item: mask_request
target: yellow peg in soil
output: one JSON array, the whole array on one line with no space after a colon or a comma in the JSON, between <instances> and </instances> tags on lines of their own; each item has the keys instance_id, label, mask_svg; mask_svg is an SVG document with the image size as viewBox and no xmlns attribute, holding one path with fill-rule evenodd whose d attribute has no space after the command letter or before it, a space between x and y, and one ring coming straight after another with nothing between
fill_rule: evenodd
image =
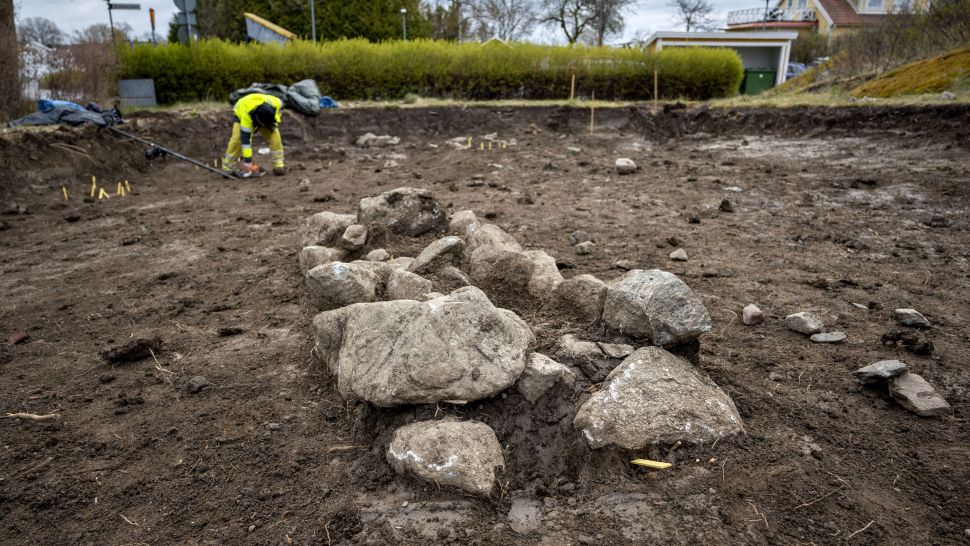
<instances>
[{"instance_id":1,"label":"yellow peg in soil","mask_svg":"<svg viewBox=\"0 0 970 546\"><path fill-rule=\"evenodd\" d=\"M484 150L484 143L482 143L484 142L480 143L480 150Z\"/></svg>"},{"instance_id":2,"label":"yellow peg in soil","mask_svg":"<svg viewBox=\"0 0 970 546\"><path fill-rule=\"evenodd\" d=\"M671 463L661 462L645 459L635 459L631 460L631 464L633 464L659 470L669 468L673 465Z\"/></svg>"},{"instance_id":3,"label":"yellow peg in soil","mask_svg":"<svg viewBox=\"0 0 970 546\"><path fill-rule=\"evenodd\" d=\"M473 141L472 137L468 137L468 147L470 148L472 145L472 141Z\"/></svg>"},{"instance_id":4,"label":"yellow peg in soil","mask_svg":"<svg viewBox=\"0 0 970 546\"><path fill-rule=\"evenodd\" d=\"M68 192L66 188L67 187L62 186L62 190L65 202L69 200Z\"/></svg>"},{"instance_id":5,"label":"yellow peg in soil","mask_svg":"<svg viewBox=\"0 0 970 546\"><path fill-rule=\"evenodd\" d=\"M128 180L125 180L124 183L126 191L126 193L131 193L131 189Z\"/></svg>"},{"instance_id":6,"label":"yellow peg in soil","mask_svg":"<svg viewBox=\"0 0 970 546\"><path fill-rule=\"evenodd\" d=\"M96 193L96 177L92 175L92 183L90 193L90 197L95 197Z\"/></svg>"},{"instance_id":7,"label":"yellow peg in soil","mask_svg":"<svg viewBox=\"0 0 970 546\"><path fill-rule=\"evenodd\" d=\"M99 189L98 198L99 199L109 199L110 195L105 191L103 187Z\"/></svg>"},{"instance_id":8,"label":"yellow peg in soil","mask_svg":"<svg viewBox=\"0 0 970 546\"><path fill-rule=\"evenodd\" d=\"M124 187L122 182L118 182L117 186L116 195L117 196L124 196L125 192Z\"/></svg>"},{"instance_id":9,"label":"yellow peg in soil","mask_svg":"<svg viewBox=\"0 0 970 546\"><path fill-rule=\"evenodd\" d=\"M493 146L493 142L492 144L491 140L488 144L488 149L491 150L492 150Z\"/></svg>"}]
</instances>

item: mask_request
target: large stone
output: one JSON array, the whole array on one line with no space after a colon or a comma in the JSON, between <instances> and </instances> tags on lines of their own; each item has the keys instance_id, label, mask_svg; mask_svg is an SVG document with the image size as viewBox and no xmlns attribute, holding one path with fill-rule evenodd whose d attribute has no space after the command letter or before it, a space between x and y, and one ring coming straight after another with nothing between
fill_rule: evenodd
<instances>
[{"instance_id":1,"label":"large stone","mask_svg":"<svg viewBox=\"0 0 970 546\"><path fill-rule=\"evenodd\" d=\"M345 251L341 249L311 245L303 248L299 255L299 262L301 273L306 274L306 272L315 267L337 261L341 261L346 255Z\"/></svg>"},{"instance_id":2,"label":"large stone","mask_svg":"<svg viewBox=\"0 0 970 546\"><path fill-rule=\"evenodd\" d=\"M497 299L500 303L509 304L519 300L529 294L529 285L532 279L535 266L532 260L522 252L503 250L497 250L492 247L481 247L474 251L468 265L469 276L475 284Z\"/></svg>"},{"instance_id":3,"label":"large stone","mask_svg":"<svg viewBox=\"0 0 970 546\"><path fill-rule=\"evenodd\" d=\"M371 302L376 300L382 283L381 279L376 273L355 263L333 262L310 269L306 274L305 278L309 295L315 307L322 311L335 309L356 303Z\"/></svg>"},{"instance_id":4,"label":"large stone","mask_svg":"<svg viewBox=\"0 0 970 546\"><path fill-rule=\"evenodd\" d=\"M882 360L859 369L853 372L859 382L864 384L868 384L882 382L905 373L909 368L904 362L897 360Z\"/></svg>"},{"instance_id":5,"label":"large stone","mask_svg":"<svg viewBox=\"0 0 970 546\"><path fill-rule=\"evenodd\" d=\"M453 266L462 263L464 247L465 247L464 241L458 236L447 236L431 243L427 246L419 253L411 267L412 272L420 274L433 271L449 265Z\"/></svg>"},{"instance_id":6,"label":"large stone","mask_svg":"<svg viewBox=\"0 0 970 546\"><path fill-rule=\"evenodd\" d=\"M301 233L301 246L336 246L347 227L357 222L357 217L352 214L341 214L325 211L313 215L305 221Z\"/></svg>"},{"instance_id":7,"label":"large stone","mask_svg":"<svg viewBox=\"0 0 970 546\"><path fill-rule=\"evenodd\" d=\"M387 300L399 300L403 299L423 301L425 295L432 291L434 287L432 282L412 272L400 270L393 270L390 275L387 283L386 294Z\"/></svg>"},{"instance_id":8,"label":"large stone","mask_svg":"<svg viewBox=\"0 0 970 546\"><path fill-rule=\"evenodd\" d=\"M909 308L901 308L894 311L894 317L901 325L920 328L928 328L932 325L929 320L917 310Z\"/></svg>"},{"instance_id":9,"label":"large stone","mask_svg":"<svg viewBox=\"0 0 970 546\"><path fill-rule=\"evenodd\" d=\"M632 347L612 344L607 344L606 349L598 343L580 340L571 334L566 334L559 339L553 351L553 357L558 361L579 368L591 381L598 382L604 380L607 376L622 360L626 356L632 352ZM616 356L624 351L625 347L630 349L622 356Z\"/></svg>"},{"instance_id":10,"label":"large stone","mask_svg":"<svg viewBox=\"0 0 970 546\"><path fill-rule=\"evenodd\" d=\"M436 229L447 221L447 217L441 204L435 200L432 191L425 189L402 187L375 196L362 199L358 204L357 215L358 222L365 225L375 223L386 225L391 232L414 237Z\"/></svg>"},{"instance_id":11,"label":"large stone","mask_svg":"<svg viewBox=\"0 0 970 546\"><path fill-rule=\"evenodd\" d=\"M532 276L529 282L528 287L529 293L534 297L548 297L564 280L560 273L555 259L542 250L531 250L524 253L532 262L534 266Z\"/></svg>"},{"instance_id":12,"label":"large stone","mask_svg":"<svg viewBox=\"0 0 970 546\"><path fill-rule=\"evenodd\" d=\"M531 353L524 372L516 384L517 390L531 403L535 404L542 395L561 381L568 386L572 386L575 382L576 376L574 372L565 366L540 353Z\"/></svg>"},{"instance_id":13,"label":"large stone","mask_svg":"<svg viewBox=\"0 0 970 546\"><path fill-rule=\"evenodd\" d=\"M822 320L814 314L806 312L798 312L786 316L785 321L787 327L792 330L806 335L810 335L822 332L824 328Z\"/></svg>"},{"instance_id":14,"label":"large stone","mask_svg":"<svg viewBox=\"0 0 970 546\"><path fill-rule=\"evenodd\" d=\"M645 347L637 350L610 373L604 386L581 406L573 423L593 450L610 445L626 449L642 449L653 444L668 445L680 441L691 444L708 443L740 433L743 429L741 418L731 399L707 376L684 360L656 347Z\"/></svg>"},{"instance_id":15,"label":"large stone","mask_svg":"<svg viewBox=\"0 0 970 546\"><path fill-rule=\"evenodd\" d=\"M601 317L607 292L607 285L593 275L584 274L565 280L558 286L553 295L553 299L557 308L582 322L595 322Z\"/></svg>"},{"instance_id":16,"label":"large stone","mask_svg":"<svg viewBox=\"0 0 970 546\"><path fill-rule=\"evenodd\" d=\"M451 215L449 222L449 232L456 235L464 236L467 232L469 226L474 225L478 225L481 223L473 211L469 210L460 210Z\"/></svg>"},{"instance_id":17,"label":"large stone","mask_svg":"<svg viewBox=\"0 0 970 546\"><path fill-rule=\"evenodd\" d=\"M656 346L676 345L691 341L712 328L711 320L707 310L695 293L676 275L662 270L632 270L609 285L604 304L603 319L607 326L626 335L649 338Z\"/></svg>"},{"instance_id":18,"label":"large stone","mask_svg":"<svg viewBox=\"0 0 970 546\"><path fill-rule=\"evenodd\" d=\"M337 378L337 389L346 400L361 399L385 408L407 404L435 403L447 400L476 400L492 396L510 387L522 373L535 339L527 324L511 311L494 307L482 291L474 287L464 287L448 295L423 302L401 300L355 305L317 315L313 320L317 355Z\"/></svg>"},{"instance_id":19,"label":"large stone","mask_svg":"<svg viewBox=\"0 0 970 546\"><path fill-rule=\"evenodd\" d=\"M950 405L935 390L930 384L917 374L906 372L889 380L889 388L892 398L905 408L920 416L927 417L944 415L951 411Z\"/></svg>"},{"instance_id":20,"label":"large stone","mask_svg":"<svg viewBox=\"0 0 970 546\"><path fill-rule=\"evenodd\" d=\"M497 469L505 467L502 448L494 432L488 425L478 422L438 421L423 421L401 427L394 432L386 456L389 463L398 474L411 474L436 485L456 488L477 495L488 497L493 489Z\"/></svg>"}]
</instances>

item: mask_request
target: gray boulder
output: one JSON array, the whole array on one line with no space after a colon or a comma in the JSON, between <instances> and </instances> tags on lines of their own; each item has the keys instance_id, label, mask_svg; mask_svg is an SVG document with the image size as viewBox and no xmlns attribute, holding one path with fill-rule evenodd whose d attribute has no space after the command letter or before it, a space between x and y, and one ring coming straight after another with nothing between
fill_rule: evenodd
<instances>
[{"instance_id":1,"label":"gray boulder","mask_svg":"<svg viewBox=\"0 0 970 546\"><path fill-rule=\"evenodd\" d=\"M526 323L511 311L494 307L482 291L474 287L464 287L448 295L424 302L401 300L355 305L317 315L313 320L316 354L337 378L337 390L347 400L361 399L382 407L456 400L472 401L492 396L510 387L522 373L535 338Z\"/></svg>"},{"instance_id":2,"label":"gray boulder","mask_svg":"<svg viewBox=\"0 0 970 546\"><path fill-rule=\"evenodd\" d=\"M806 335L810 335L822 332L824 328L822 320L814 314L806 312L800 312L786 316L785 321L787 327L792 330Z\"/></svg>"},{"instance_id":3,"label":"gray boulder","mask_svg":"<svg viewBox=\"0 0 970 546\"><path fill-rule=\"evenodd\" d=\"M891 379L904 373L908 370L908 366L904 362L897 360L882 360L859 369L853 372L859 382L865 384L877 383Z\"/></svg>"},{"instance_id":4,"label":"gray boulder","mask_svg":"<svg viewBox=\"0 0 970 546\"><path fill-rule=\"evenodd\" d=\"M305 221L301 231L301 246L325 246L329 247L336 246L347 227L357 222L357 217L352 214L337 214L329 211L325 211L313 215Z\"/></svg>"},{"instance_id":5,"label":"gray boulder","mask_svg":"<svg viewBox=\"0 0 970 546\"><path fill-rule=\"evenodd\" d=\"M425 295L433 290L433 283L417 274L402 270L393 270L390 275L387 283L386 296L388 300L412 300L423 301Z\"/></svg>"},{"instance_id":6,"label":"gray boulder","mask_svg":"<svg viewBox=\"0 0 970 546\"><path fill-rule=\"evenodd\" d=\"M604 302L603 319L607 326L626 335L649 338L656 346L676 345L690 341L711 329L711 319L704 305L692 290L674 274L660 270L632 270L610 284Z\"/></svg>"},{"instance_id":7,"label":"gray boulder","mask_svg":"<svg viewBox=\"0 0 970 546\"><path fill-rule=\"evenodd\" d=\"M311 269L305 274L305 278L309 295L314 306L321 311L325 311L335 309L356 303L376 301L379 290L383 283L380 277L372 271L355 263L332 262Z\"/></svg>"},{"instance_id":8,"label":"gray boulder","mask_svg":"<svg viewBox=\"0 0 970 546\"><path fill-rule=\"evenodd\" d=\"M604 386L581 406L574 420L574 424L592 450L612 445L625 449L641 449L654 444L672 444L680 441L691 444L708 443L743 432L742 421L730 397L725 393L704 374L684 360L656 347L645 347L637 350L610 373Z\"/></svg>"},{"instance_id":9,"label":"gray boulder","mask_svg":"<svg viewBox=\"0 0 970 546\"><path fill-rule=\"evenodd\" d=\"M412 474L424 480L437 485L456 488L473 494L488 497L492 491L497 469L504 468L504 460L502 448L493 430L482 422L423 421L404 426L395 431L386 454L387 461L398 474Z\"/></svg>"},{"instance_id":10,"label":"gray boulder","mask_svg":"<svg viewBox=\"0 0 970 546\"><path fill-rule=\"evenodd\" d=\"M522 252L505 250L497 250L492 247L482 247L474 251L468 265L469 276L476 285L481 287L494 297L500 298L498 301L507 303L529 293L529 285L533 277L535 266L532 260Z\"/></svg>"},{"instance_id":11,"label":"gray boulder","mask_svg":"<svg viewBox=\"0 0 970 546\"><path fill-rule=\"evenodd\" d=\"M425 189L402 187L381 194L377 196L361 199L357 208L357 216L358 222L365 225L375 223L386 225L392 233L415 237L443 226L447 220L444 209L440 203L435 200L432 191Z\"/></svg>"},{"instance_id":12,"label":"gray boulder","mask_svg":"<svg viewBox=\"0 0 970 546\"><path fill-rule=\"evenodd\" d=\"M920 328L928 328L932 325L929 320L917 310L909 308L901 308L894 311L894 317L901 325Z\"/></svg>"},{"instance_id":13,"label":"gray boulder","mask_svg":"<svg viewBox=\"0 0 970 546\"><path fill-rule=\"evenodd\" d=\"M548 297L564 280L560 273L555 259L542 250L531 250L524 253L533 263L533 272L528 285L529 293L534 297Z\"/></svg>"},{"instance_id":14,"label":"gray boulder","mask_svg":"<svg viewBox=\"0 0 970 546\"><path fill-rule=\"evenodd\" d=\"M419 253L411 267L412 272L420 274L437 270L443 267L456 265L462 263L465 242L458 236L447 236L431 243Z\"/></svg>"},{"instance_id":15,"label":"gray boulder","mask_svg":"<svg viewBox=\"0 0 970 546\"><path fill-rule=\"evenodd\" d=\"M927 417L944 415L950 412L951 408L944 398L937 393L933 387L920 376L913 373L906 372L889 380L889 388L891 397L905 408L920 416Z\"/></svg>"},{"instance_id":16,"label":"gray boulder","mask_svg":"<svg viewBox=\"0 0 970 546\"><path fill-rule=\"evenodd\" d=\"M516 383L517 390L531 403L535 404L542 395L561 381L568 386L572 386L576 379L575 373L567 367L540 353L532 353L522 375Z\"/></svg>"},{"instance_id":17,"label":"gray boulder","mask_svg":"<svg viewBox=\"0 0 970 546\"><path fill-rule=\"evenodd\" d=\"M471 256L475 251L486 248L495 251L505 251L522 252L522 248L518 242L510 235L497 225L491 224L485 224L483 225L473 225L468 228L466 237L467 243L466 256Z\"/></svg>"},{"instance_id":18,"label":"gray boulder","mask_svg":"<svg viewBox=\"0 0 970 546\"><path fill-rule=\"evenodd\" d=\"M553 301L557 308L583 322L594 322L600 319L603 312L603 308L607 292L607 285L593 275L584 274L564 280L557 288L553 295Z\"/></svg>"},{"instance_id":19,"label":"gray boulder","mask_svg":"<svg viewBox=\"0 0 970 546\"><path fill-rule=\"evenodd\" d=\"M315 267L337 261L341 261L346 255L345 251L341 249L311 245L303 248L299 255L299 262L301 273L306 274L306 272Z\"/></svg>"}]
</instances>

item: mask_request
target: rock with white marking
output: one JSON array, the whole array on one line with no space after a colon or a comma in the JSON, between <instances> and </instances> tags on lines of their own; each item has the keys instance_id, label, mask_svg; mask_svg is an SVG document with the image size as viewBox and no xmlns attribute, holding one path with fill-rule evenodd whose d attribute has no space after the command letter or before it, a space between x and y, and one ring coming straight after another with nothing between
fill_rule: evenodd
<instances>
[{"instance_id":1,"label":"rock with white marking","mask_svg":"<svg viewBox=\"0 0 970 546\"><path fill-rule=\"evenodd\" d=\"M764 322L764 312L756 305L752 303L744 306L742 313L742 322L746 325L756 325Z\"/></svg>"},{"instance_id":2,"label":"rock with white marking","mask_svg":"<svg viewBox=\"0 0 970 546\"><path fill-rule=\"evenodd\" d=\"M356 303L369 302L375 301L382 283L380 277L372 271L359 265L340 262L332 262L309 269L305 275L305 280L310 298L316 308L322 311L335 309Z\"/></svg>"},{"instance_id":3,"label":"rock with white marking","mask_svg":"<svg viewBox=\"0 0 970 546\"><path fill-rule=\"evenodd\" d=\"M624 449L642 449L652 445L669 445L679 441L691 444L711 443L742 432L743 428L741 418L730 397L719 388L710 378L686 361L657 347L645 347L637 350L610 373L602 389L593 394L580 408L573 423L592 450L612 445Z\"/></svg>"},{"instance_id":4,"label":"rock with white marking","mask_svg":"<svg viewBox=\"0 0 970 546\"><path fill-rule=\"evenodd\" d=\"M364 400L383 408L409 404L432 404L447 400L477 400L495 395L512 386L522 373L536 339L524 321L511 311L495 307L480 289L466 286L448 295L426 301L399 300L353 305L317 315L313 321L316 354L336 377L337 390L345 400Z\"/></svg>"},{"instance_id":5,"label":"rock with white marking","mask_svg":"<svg viewBox=\"0 0 970 546\"><path fill-rule=\"evenodd\" d=\"M908 367L904 362L897 360L882 360L859 369L853 372L859 382L865 384L869 384L883 382L907 372Z\"/></svg>"},{"instance_id":6,"label":"rock with white marking","mask_svg":"<svg viewBox=\"0 0 970 546\"><path fill-rule=\"evenodd\" d=\"M358 224L352 224L346 228L341 238L340 243L341 247L353 251L361 248L365 245L367 238L367 230L365 226Z\"/></svg>"},{"instance_id":7,"label":"rock with white marking","mask_svg":"<svg viewBox=\"0 0 970 546\"><path fill-rule=\"evenodd\" d=\"M306 274L306 272L315 267L337 261L341 261L346 255L345 251L341 249L312 245L303 248L299 255L299 262L301 273Z\"/></svg>"},{"instance_id":8,"label":"rock with white marking","mask_svg":"<svg viewBox=\"0 0 970 546\"><path fill-rule=\"evenodd\" d=\"M686 252L683 248L678 248L669 254L669 259L673 261L688 261L688 256Z\"/></svg>"},{"instance_id":9,"label":"rock with white marking","mask_svg":"<svg viewBox=\"0 0 970 546\"><path fill-rule=\"evenodd\" d=\"M415 188L402 187L381 194L377 196L361 199L357 208L358 223L366 225L373 223L383 224L393 233L415 237L436 229L444 225L447 219L444 207L436 200L431 190Z\"/></svg>"},{"instance_id":10,"label":"rock with white marking","mask_svg":"<svg viewBox=\"0 0 970 546\"><path fill-rule=\"evenodd\" d=\"M810 340L816 343L831 344L843 343L847 338L846 333L839 331L835 331L833 332L819 333L811 335Z\"/></svg>"},{"instance_id":11,"label":"rock with white marking","mask_svg":"<svg viewBox=\"0 0 970 546\"><path fill-rule=\"evenodd\" d=\"M920 416L927 417L945 415L951 411L950 405L937 393L933 387L920 376L913 373L906 372L889 380L889 388L891 397L905 408Z\"/></svg>"},{"instance_id":12,"label":"rock with white marking","mask_svg":"<svg viewBox=\"0 0 970 546\"><path fill-rule=\"evenodd\" d=\"M497 471L504 468L504 458L502 448L493 430L485 423L464 421L422 421L401 427L394 432L386 456L388 462L398 474L411 474L428 482L440 486L453 487L466 492L485 497L490 495L494 485Z\"/></svg>"},{"instance_id":13,"label":"rock with white marking","mask_svg":"<svg viewBox=\"0 0 970 546\"><path fill-rule=\"evenodd\" d=\"M618 174L623 175L631 174L637 171L637 167L636 163L632 160L628 158L618 158L615 162L615 167Z\"/></svg>"},{"instance_id":14,"label":"rock with white marking","mask_svg":"<svg viewBox=\"0 0 970 546\"><path fill-rule=\"evenodd\" d=\"M900 325L921 328L929 328L931 325L930 321L917 310L909 308L902 308L894 310L894 317Z\"/></svg>"},{"instance_id":15,"label":"rock with white marking","mask_svg":"<svg viewBox=\"0 0 970 546\"><path fill-rule=\"evenodd\" d=\"M464 241L458 236L446 236L431 243L420 252L412 265L411 271L415 273L422 274L428 272L432 272L443 267L456 265L462 262L465 245Z\"/></svg>"},{"instance_id":16,"label":"rock with white marking","mask_svg":"<svg viewBox=\"0 0 970 546\"><path fill-rule=\"evenodd\" d=\"M531 403L535 404L544 393L560 382L571 387L575 382L576 376L574 372L565 366L540 353L531 353L526 367L516 384L517 390Z\"/></svg>"},{"instance_id":17,"label":"rock with white marking","mask_svg":"<svg viewBox=\"0 0 970 546\"><path fill-rule=\"evenodd\" d=\"M785 321L787 327L792 330L801 334L810 335L822 332L824 328L824 324L820 318L813 314L808 312L798 312L786 316Z\"/></svg>"},{"instance_id":18,"label":"rock with white marking","mask_svg":"<svg viewBox=\"0 0 970 546\"><path fill-rule=\"evenodd\" d=\"M347 227L358 222L355 214L339 214L326 211L315 214L306 220L301 230L301 238L302 246L320 246L331 247L336 246Z\"/></svg>"},{"instance_id":19,"label":"rock with white marking","mask_svg":"<svg viewBox=\"0 0 970 546\"><path fill-rule=\"evenodd\" d=\"M662 346L678 345L695 339L712 328L710 315L698 296L676 275L662 270L633 270L609 284L605 300L602 318L608 327L626 335L649 338L655 345Z\"/></svg>"},{"instance_id":20,"label":"rock with white marking","mask_svg":"<svg viewBox=\"0 0 970 546\"><path fill-rule=\"evenodd\" d=\"M415 300L420 301L424 300L424 296L433 290L433 283L417 274L408 271L400 270L393 270L390 275L387 283L386 294L388 300Z\"/></svg>"}]
</instances>

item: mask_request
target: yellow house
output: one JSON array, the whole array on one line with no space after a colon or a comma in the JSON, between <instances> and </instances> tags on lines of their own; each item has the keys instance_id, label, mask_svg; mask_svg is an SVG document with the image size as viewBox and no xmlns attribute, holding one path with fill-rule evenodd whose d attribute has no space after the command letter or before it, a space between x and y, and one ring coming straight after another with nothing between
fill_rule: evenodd
<instances>
[{"instance_id":1,"label":"yellow house","mask_svg":"<svg viewBox=\"0 0 970 546\"><path fill-rule=\"evenodd\" d=\"M831 37L875 23L887 15L898 11L912 9L926 9L930 0L778 0L773 7L760 7L729 12L726 31L780 31L817 32Z\"/></svg>"}]
</instances>

